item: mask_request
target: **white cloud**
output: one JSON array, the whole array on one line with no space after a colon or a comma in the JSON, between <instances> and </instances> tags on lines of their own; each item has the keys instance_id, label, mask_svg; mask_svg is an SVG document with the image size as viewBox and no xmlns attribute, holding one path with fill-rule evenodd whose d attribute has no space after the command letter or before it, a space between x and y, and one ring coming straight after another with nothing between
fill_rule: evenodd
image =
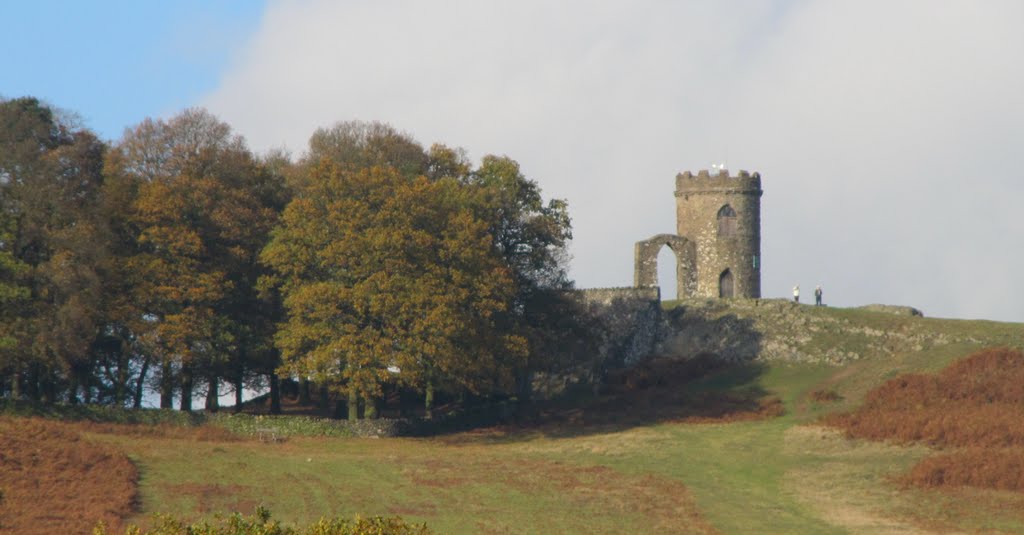
<instances>
[{"instance_id":1,"label":"white cloud","mask_svg":"<svg viewBox=\"0 0 1024 535\"><path fill-rule=\"evenodd\" d=\"M356 1L271 2L261 27L204 104L236 127L258 150L281 145L300 153L313 129L346 119L380 119L412 133L425 145L435 141L466 147L475 158L488 153L509 154L551 196L569 199L575 227L573 274L580 286L629 285L632 280L632 243L651 235L674 230L674 173L726 160L732 169L759 170L764 178L763 217L764 295L784 297L794 281L824 285L827 301L838 306L882 302L914 305L933 315L1024 320L1024 277L1015 274L1023 263L1024 226L1017 215L1024 135L1024 35L1014 26L1024 18L1024 4L992 2L614 2Z\"/></svg>"}]
</instances>

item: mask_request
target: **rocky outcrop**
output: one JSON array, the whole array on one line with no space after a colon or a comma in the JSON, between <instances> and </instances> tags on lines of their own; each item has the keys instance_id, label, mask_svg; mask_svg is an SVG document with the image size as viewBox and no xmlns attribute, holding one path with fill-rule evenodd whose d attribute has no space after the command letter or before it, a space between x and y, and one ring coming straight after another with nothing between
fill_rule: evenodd
<instances>
[{"instance_id":1,"label":"rocky outcrop","mask_svg":"<svg viewBox=\"0 0 1024 535\"><path fill-rule=\"evenodd\" d=\"M923 326L921 313L914 308L876 305L851 310L809 306L779 299L739 299L735 300L686 300L666 313L666 336L655 351L660 355L678 358L690 358L702 353L713 353L729 361L772 361L840 364L871 356L917 351L954 342L956 338ZM876 312L884 312L892 316L881 316Z\"/></svg>"}]
</instances>

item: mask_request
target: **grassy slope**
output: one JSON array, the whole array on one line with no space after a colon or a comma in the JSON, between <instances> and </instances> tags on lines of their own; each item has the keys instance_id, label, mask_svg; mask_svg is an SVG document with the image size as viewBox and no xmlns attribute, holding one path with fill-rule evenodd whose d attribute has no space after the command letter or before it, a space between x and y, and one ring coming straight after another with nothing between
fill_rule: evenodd
<instances>
[{"instance_id":1,"label":"grassy slope","mask_svg":"<svg viewBox=\"0 0 1024 535\"><path fill-rule=\"evenodd\" d=\"M920 529L991 529L1024 533L1024 523L1016 496L991 492L943 493L899 490L887 478L906 469L927 453L923 448L905 448L847 440L833 431L807 425L826 412L855 406L871 386L905 371L934 370L980 347L998 345L1024 346L1024 328L1020 324L912 318L873 312L807 307L807 314L831 315L871 329L903 329L943 335L952 342L914 352L870 356L842 367L810 364L773 364L754 377L741 371L714 376L691 388L743 388L756 385L782 397L788 414L769 421L700 425L667 423L610 430L586 429L471 433L435 439L293 439L285 444L176 442L168 439L96 435L123 447L141 465L143 508L195 516L266 503L281 520L303 523L323 515L396 514L446 532L588 532L705 531L690 504L692 498L705 519L723 533L910 533ZM859 343L855 332L847 336L841 329L818 333L807 348ZM812 403L806 394L819 389L833 390L842 398L836 403ZM987 507L961 506L965 503L991 503Z\"/></svg>"}]
</instances>

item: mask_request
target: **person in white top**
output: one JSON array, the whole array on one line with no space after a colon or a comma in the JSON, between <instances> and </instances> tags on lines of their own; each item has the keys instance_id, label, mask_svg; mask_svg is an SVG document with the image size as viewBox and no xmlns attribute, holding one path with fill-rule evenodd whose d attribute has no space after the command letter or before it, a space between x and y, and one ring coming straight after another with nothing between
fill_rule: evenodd
<instances>
[{"instance_id":1,"label":"person in white top","mask_svg":"<svg viewBox=\"0 0 1024 535\"><path fill-rule=\"evenodd\" d=\"M799 303L800 290L799 285L795 285L793 288L793 294L794 302Z\"/></svg>"}]
</instances>

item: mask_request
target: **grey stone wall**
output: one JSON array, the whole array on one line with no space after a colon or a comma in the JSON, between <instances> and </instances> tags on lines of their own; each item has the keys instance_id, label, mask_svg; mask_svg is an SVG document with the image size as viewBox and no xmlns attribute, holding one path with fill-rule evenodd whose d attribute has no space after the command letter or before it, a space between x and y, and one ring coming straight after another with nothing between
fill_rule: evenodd
<instances>
[{"instance_id":1,"label":"grey stone wall","mask_svg":"<svg viewBox=\"0 0 1024 535\"><path fill-rule=\"evenodd\" d=\"M719 298L719 278L727 268L733 275L735 297L760 298L760 198L762 194L760 175L740 171L737 176L731 176L724 170L712 177L706 170L694 175L687 171L676 176L677 234L694 242L696 250L696 297ZM731 237L720 237L718 230L718 212L727 204L736 212L736 231Z\"/></svg>"},{"instance_id":2,"label":"grey stone wall","mask_svg":"<svg viewBox=\"0 0 1024 535\"><path fill-rule=\"evenodd\" d=\"M656 287L646 288L612 288L580 290L579 296L599 330L594 334L598 337L597 357L603 367L615 367L632 365L651 354L663 336L663 316L660 304L660 289Z\"/></svg>"},{"instance_id":3,"label":"grey stone wall","mask_svg":"<svg viewBox=\"0 0 1024 535\"><path fill-rule=\"evenodd\" d=\"M571 294L578 300L588 328L587 340L580 340L579 348L570 355L560 355L555 360L565 362L565 366L561 369L547 373L534 373L531 382L534 399L546 399L559 395L573 385L599 385L607 371L633 365L651 355L664 337L665 329L664 315L660 304L660 289L655 287L604 288L577 290Z\"/></svg>"}]
</instances>

